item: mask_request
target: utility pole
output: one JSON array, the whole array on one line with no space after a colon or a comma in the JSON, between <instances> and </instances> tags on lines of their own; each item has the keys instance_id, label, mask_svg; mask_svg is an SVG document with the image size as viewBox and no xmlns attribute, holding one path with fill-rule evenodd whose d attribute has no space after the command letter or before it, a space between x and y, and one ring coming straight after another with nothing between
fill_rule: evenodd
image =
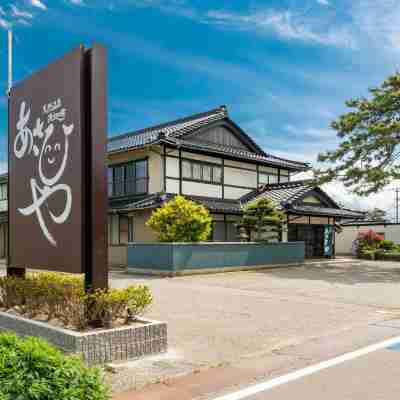
<instances>
[{"instance_id":1,"label":"utility pole","mask_svg":"<svg viewBox=\"0 0 400 400\"><path fill-rule=\"evenodd\" d=\"M395 189L396 195L396 201L395 199L396 205L396 223L399 223L399 188L397 188Z\"/></svg>"},{"instance_id":2,"label":"utility pole","mask_svg":"<svg viewBox=\"0 0 400 400\"><path fill-rule=\"evenodd\" d=\"M7 93L9 97L11 90L13 82L13 32L10 28L10 30L8 30L8 86Z\"/></svg>"}]
</instances>

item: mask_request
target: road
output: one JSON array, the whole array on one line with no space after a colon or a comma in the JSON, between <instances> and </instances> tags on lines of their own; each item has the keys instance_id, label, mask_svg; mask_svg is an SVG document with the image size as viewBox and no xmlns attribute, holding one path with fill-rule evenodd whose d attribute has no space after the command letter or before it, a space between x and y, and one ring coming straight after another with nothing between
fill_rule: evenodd
<instances>
[{"instance_id":1,"label":"road","mask_svg":"<svg viewBox=\"0 0 400 400\"><path fill-rule=\"evenodd\" d=\"M398 376L400 361L400 336L386 341L375 344L305 368L264 382L259 383L213 399L214 400L262 400L266 399L270 400L303 399L345 400L388 399L397 398L400 391L400 381Z\"/></svg>"}]
</instances>

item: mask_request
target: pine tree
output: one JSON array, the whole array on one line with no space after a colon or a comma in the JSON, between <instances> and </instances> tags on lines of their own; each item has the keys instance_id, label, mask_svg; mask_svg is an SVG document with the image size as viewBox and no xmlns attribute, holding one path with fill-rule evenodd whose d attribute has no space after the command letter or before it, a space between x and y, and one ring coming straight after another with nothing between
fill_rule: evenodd
<instances>
[{"instance_id":1,"label":"pine tree","mask_svg":"<svg viewBox=\"0 0 400 400\"><path fill-rule=\"evenodd\" d=\"M250 233L250 237L252 237L252 232L256 241L269 242L275 242L280 240L281 231L284 218L284 213L278 210L274 202L267 198L262 198L251 203L245 208L243 216L238 226L239 228L243 228Z\"/></svg>"},{"instance_id":2,"label":"pine tree","mask_svg":"<svg viewBox=\"0 0 400 400\"><path fill-rule=\"evenodd\" d=\"M342 182L354 192L360 195L366 195L376 192L386 186L394 179L400 179L400 170L399 166L400 156L399 144L400 140L400 72L385 80L380 87L370 89L371 98L361 98L348 101L346 105L354 110L341 116L331 124L341 142L336 150L326 152L319 155L318 161L330 163L331 167L322 168L315 171L318 178L319 184L326 183L336 179Z\"/></svg>"}]
</instances>

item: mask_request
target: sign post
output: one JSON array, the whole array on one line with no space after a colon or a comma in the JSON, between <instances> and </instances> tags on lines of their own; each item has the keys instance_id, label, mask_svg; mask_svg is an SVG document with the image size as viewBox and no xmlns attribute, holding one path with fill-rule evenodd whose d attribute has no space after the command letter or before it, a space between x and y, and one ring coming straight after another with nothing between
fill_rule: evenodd
<instances>
[{"instance_id":1,"label":"sign post","mask_svg":"<svg viewBox=\"0 0 400 400\"><path fill-rule=\"evenodd\" d=\"M106 81L106 52L103 47L96 45L89 50L81 46L45 68L35 73L11 89L9 99L9 239L8 274L23 274L25 267L73 273L84 273L86 288L108 288L106 231L107 216L106 165L107 126Z\"/></svg>"}]
</instances>

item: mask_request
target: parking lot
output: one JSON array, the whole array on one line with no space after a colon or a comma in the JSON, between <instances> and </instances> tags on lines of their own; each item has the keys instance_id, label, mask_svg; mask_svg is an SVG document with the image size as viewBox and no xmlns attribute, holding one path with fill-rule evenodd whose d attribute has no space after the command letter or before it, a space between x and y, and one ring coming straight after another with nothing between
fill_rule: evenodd
<instances>
[{"instance_id":1,"label":"parking lot","mask_svg":"<svg viewBox=\"0 0 400 400\"><path fill-rule=\"evenodd\" d=\"M112 286L120 287L136 282L147 283L153 290L155 301L147 316L155 319L166 320L169 324L169 340L171 349L182 358L200 367L231 365L246 360L258 360L286 349L334 335L343 335L347 332L378 322L397 318L400 314L400 297L399 293L400 271L398 263L355 261L350 263L328 264L311 264L300 267L273 269L255 272L242 272L169 278L147 278L116 274L112 274Z\"/></svg>"}]
</instances>

